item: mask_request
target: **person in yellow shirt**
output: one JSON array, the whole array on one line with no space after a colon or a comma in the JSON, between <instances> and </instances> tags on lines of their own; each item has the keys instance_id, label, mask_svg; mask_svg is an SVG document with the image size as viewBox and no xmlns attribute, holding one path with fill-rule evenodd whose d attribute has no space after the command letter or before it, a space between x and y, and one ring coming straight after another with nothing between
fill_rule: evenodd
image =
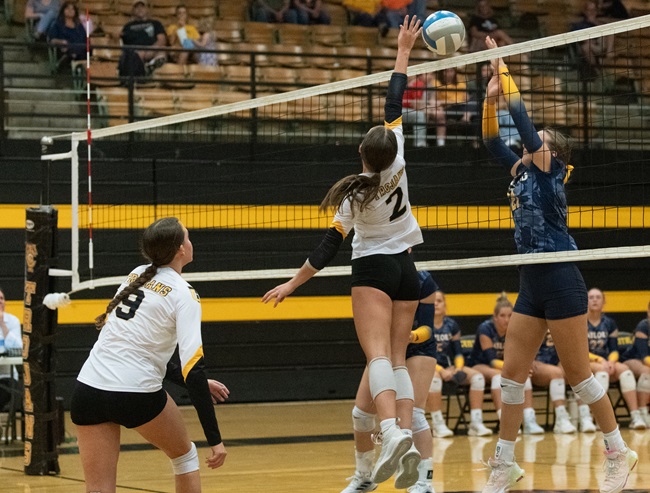
<instances>
[{"instance_id":1,"label":"person in yellow shirt","mask_svg":"<svg viewBox=\"0 0 650 493\"><path fill-rule=\"evenodd\" d=\"M201 37L200 33L194 25L188 24L188 13L187 8L183 5L176 6L176 23L170 25L166 28L166 32L170 46L177 48L185 48L190 50L195 48L194 41L198 41ZM187 51L172 53L172 58L176 63L185 64L189 63L191 53Z\"/></svg>"}]
</instances>

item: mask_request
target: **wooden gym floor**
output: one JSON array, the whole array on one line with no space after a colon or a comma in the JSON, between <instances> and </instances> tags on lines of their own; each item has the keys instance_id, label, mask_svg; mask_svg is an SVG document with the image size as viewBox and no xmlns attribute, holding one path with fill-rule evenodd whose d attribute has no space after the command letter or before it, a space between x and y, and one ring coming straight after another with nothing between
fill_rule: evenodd
<instances>
[{"instance_id":1,"label":"wooden gym floor","mask_svg":"<svg viewBox=\"0 0 650 493\"><path fill-rule=\"evenodd\" d=\"M346 478L354 473L354 459L350 413L353 405L351 401L235 405L218 406L217 410L228 453L226 464L215 472L201 466L203 492L246 493L286 493L291 492L338 493L347 485ZM526 477L515 489L521 491L598 491L598 481L602 476L602 434L555 435L547 432L544 436L524 436L518 441L516 453L519 463L526 470ZM487 472L480 461L487 459L493 451L496 437L484 438L458 436L451 439L434 439L434 486L437 492L480 492L487 478ZM67 442L59 458L61 475L46 477L24 476L23 471L22 442L6 445L0 443L0 493L81 493L85 491L79 457L74 443L75 429L68 419L66 424ZM123 430L117 489L119 493L137 492L174 493L173 480L169 461L160 451L151 449L135 432ZM624 440L639 453L639 464L629 480L626 491L650 493L650 431L636 432L623 429ZM183 412L193 441L206 444L193 408L184 408ZM396 491L389 480L376 489L378 493ZM206 456L205 448L199 447L199 456Z\"/></svg>"}]
</instances>

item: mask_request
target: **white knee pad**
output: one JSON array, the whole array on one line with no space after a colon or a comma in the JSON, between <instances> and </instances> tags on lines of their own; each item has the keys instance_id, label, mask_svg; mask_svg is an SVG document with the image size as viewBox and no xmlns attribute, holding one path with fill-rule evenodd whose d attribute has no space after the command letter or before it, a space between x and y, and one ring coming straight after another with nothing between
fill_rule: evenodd
<instances>
[{"instance_id":1,"label":"white knee pad","mask_svg":"<svg viewBox=\"0 0 650 493\"><path fill-rule=\"evenodd\" d=\"M181 475L193 472L199 470L200 463L197 450L195 445L192 441L190 450L186 454L171 460L173 471L175 475Z\"/></svg>"},{"instance_id":2,"label":"white knee pad","mask_svg":"<svg viewBox=\"0 0 650 493\"><path fill-rule=\"evenodd\" d=\"M628 393L626 392L636 391L636 381L634 375L632 371L628 369L621 373L619 379L620 389L622 393Z\"/></svg>"},{"instance_id":3,"label":"white knee pad","mask_svg":"<svg viewBox=\"0 0 650 493\"><path fill-rule=\"evenodd\" d=\"M504 404L517 405L524 403L525 385L524 383L519 383L515 381L505 378L501 377L501 399Z\"/></svg>"},{"instance_id":4,"label":"white knee pad","mask_svg":"<svg viewBox=\"0 0 650 493\"><path fill-rule=\"evenodd\" d=\"M414 392L412 382L410 377L406 366L393 367L393 371L396 385L396 400L404 400L402 399L414 400Z\"/></svg>"},{"instance_id":5,"label":"white knee pad","mask_svg":"<svg viewBox=\"0 0 650 493\"><path fill-rule=\"evenodd\" d=\"M557 378L551 380L549 384L549 391L550 397L553 402L566 399L566 387L565 382L563 378Z\"/></svg>"},{"instance_id":6,"label":"white knee pad","mask_svg":"<svg viewBox=\"0 0 650 493\"><path fill-rule=\"evenodd\" d=\"M429 390L430 393L441 393L442 389L442 379L438 377L433 377Z\"/></svg>"},{"instance_id":7,"label":"white knee pad","mask_svg":"<svg viewBox=\"0 0 650 493\"><path fill-rule=\"evenodd\" d=\"M609 374L603 371L599 371L594 374L596 380L602 387L606 393L608 392L610 381Z\"/></svg>"},{"instance_id":8,"label":"white knee pad","mask_svg":"<svg viewBox=\"0 0 650 493\"><path fill-rule=\"evenodd\" d=\"M491 390L494 390L501 389L501 375L499 374L500 375L495 375L491 380Z\"/></svg>"},{"instance_id":9,"label":"white knee pad","mask_svg":"<svg viewBox=\"0 0 650 493\"><path fill-rule=\"evenodd\" d=\"M645 374L641 374L638 380L637 385L637 391L640 392L646 393L650 393L650 373L643 373Z\"/></svg>"},{"instance_id":10,"label":"white knee pad","mask_svg":"<svg viewBox=\"0 0 650 493\"><path fill-rule=\"evenodd\" d=\"M485 389L485 379L482 373L475 373L470 379L470 390L473 391L484 391Z\"/></svg>"},{"instance_id":11,"label":"white knee pad","mask_svg":"<svg viewBox=\"0 0 650 493\"><path fill-rule=\"evenodd\" d=\"M375 428L375 419L376 415L368 413L360 409L355 405L352 411L353 425L353 429L358 432L372 432Z\"/></svg>"},{"instance_id":12,"label":"white knee pad","mask_svg":"<svg viewBox=\"0 0 650 493\"><path fill-rule=\"evenodd\" d=\"M578 396L583 403L589 405L601 399L606 393L603 387L596 379L593 374L590 377L574 386L572 386L573 390Z\"/></svg>"},{"instance_id":13,"label":"white knee pad","mask_svg":"<svg viewBox=\"0 0 650 493\"><path fill-rule=\"evenodd\" d=\"M524 391L531 390L532 390L533 387L532 382L530 378L527 378L524 384Z\"/></svg>"},{"instance_id":14,"label":"white knee pad","mask_svg":"<svg viewBox=\"0 0 650 493\"><path fill-rule=\"evenodd\" d=\"M430 429L429 423L425 416L425 412L424 409L414 407L413 412L412 424L412 428L413 434L416 434Z\"/></svg>"},{"instance_id":15,"label":"white knee pad","mask_svg":"<svg viewBox=\"0 0 650 493\"><path fill-rule=\"evenodd\" d=\"M373 400L382 392L389 390L396 391L396 384L391 362L387 357L379 357L370 361L368 365L369 382L370 390Z\"/></svg>"}]
</instances>

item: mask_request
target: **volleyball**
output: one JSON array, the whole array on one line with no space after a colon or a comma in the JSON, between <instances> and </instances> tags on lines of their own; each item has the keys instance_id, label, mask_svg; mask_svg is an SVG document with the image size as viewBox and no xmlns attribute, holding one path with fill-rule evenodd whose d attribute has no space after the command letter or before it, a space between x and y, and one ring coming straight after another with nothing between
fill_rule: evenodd
<instances>
[{"instance_id":1,"label":"volleyball","mask_svg":"<svg viewBox=\"0 0 650 493\"><path fill-rule=\"evenodd\" d=\"M432 13L423 23L422 35L428 49L437 54L442 56L449 55L457 51L461 46L464 40L466 31L462 20L455 13L448 11L443 10Z\"/></svg>"}]
</instances>

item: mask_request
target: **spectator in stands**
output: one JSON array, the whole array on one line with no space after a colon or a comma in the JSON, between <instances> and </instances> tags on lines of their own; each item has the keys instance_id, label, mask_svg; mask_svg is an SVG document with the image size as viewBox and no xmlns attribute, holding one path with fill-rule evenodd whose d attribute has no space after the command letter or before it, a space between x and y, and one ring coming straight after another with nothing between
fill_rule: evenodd
<instances>
[{"instance_id":1,"label":"spectator in stands","mask_svg":"<svg viewBox=\"0 0 650 493\"><path fill-rule=\"evenodd\" d=\"M211 17L206 17L200 21L198 27L200 35L199 39L194 41L194 46L207 50L216 50L216 35L214 29L214 19ZM197 53L197 62L202 65L213 66L218 66L217 52L201 51Z\"/></svg>"},{"instance_id":2,"label":"spectator in stands","mask_svg":"<svg viewBox=\"0 0 650 493\"><path fill-rule=\"evenodd\" d=\"M475 13L470 19L469 26L470 42L469 47L470 51L480 51L486 49L485 40L487 35L491 36L497 43L500 46L510 45L514 42L506 32L499 28L498 20L494 16L494 12L488 0L478 0Z\"/></svg>"},{"instance_id":3,"label":"spectator in stands","mask_svg":"<svg viewBox=\"0 0 650 493\"><path fill-rule=\"evenodd\" d=\"M61 5L57 19L48 31L48 40L50 44L56 46L60 57L64 57L69 60L78 60L85 59L86 55L86 30L80 19L78 9L75 2L68 0Z\"/></svg>"},{"instance_id":4,"label":"spectator in stands","mask_svg":"<svg viewBox=\"0 0 650 493\"><path fill-rule=\"evenodd\" d=\"M293 5L297 13L297 22L304 25L313 24L323 24L327 25L331 23L331 19L329 15L323 7L323 3L322 0L293 0Z\"/></svg>"},{"instance_id":5,"label":"spectator in stands","mask_svg":"<svg viewBox=\"0 0 650 493\"><path fill-rule=\"evenodd\" d=\"M566 391L565 375L563 370L559 364L559 359L550 331L547 332L546 336L533 363L530 377L533 385L549 389L549 395L555 410L555 422L553 430L555 434L569 434L576 433L576 428L571 422L569 414L565 407Z\"/></svg>"},{"instance_id":6,"label":"spectator in stands","mask_svg":"<svg viewBox=\"0 0 650 493\"><path fill-rule=\"evenodd\" d=\"M433 73L418 74L413 81L409 83L403 97L403 121L413 125L414 147L426 147L427 143L427 131L428 113L427 108L428 94L428 90L432 85Z\"/></svg>"},{"instance_id":7,"label":"spectator in stands","mask_svg":"<svg viewBox=\"0 0 650 493\"><path fill-rule=\"evenodd\" d=\"M194 49L195 43L201 37L197 28L193 25L188 23L188 13L187 8L183 5L178 5L175 12L176 16L176 22L168 26L166 30L167 38L170 46L176 48L186 48L188 51ZM187 51L171 53L172 60L179 64L187 64L190 60L192 52Z\"/></svg>"},{"instance_id":8,"label":"spectator in stands","mask_svg":"<svg viewBox=\"0 0 650 493\"><path fill-rule=\"evenodd\" d=\"M621 20L629 18L629 13L624 5L621 0L603 0L600 2L599 17L603 17L614 20Z\"/></svg>"},{"instance_id":9,"label":"spectator in stands","mask_svg":"<svg viewBox=\"0 0 650 493\"><path fill-rule=\"evenodd\" d=\"M637 396L639 409L647 427L650 428L650 415L648 407L650 399L650 302L647 308L647 317L640 321L636 327L634 334L634 344L622 355L621 359L634 373L637 378Z\"/></svg>"},{"instance_id":10,"label":"spectator in stands","mask_svg":"<svg viewBox=\"0 0 650 493\"><path fill-rule=\"evenodd\" d=\"M433 336L436 342L436 358L438 363L427 401L431 410L432 429L434 437L447 437L454 434L446 426L441 410L441 398L442 382L452 382L456 384L469 386L470 420L468 432L468 436L488 436L494 433L483 424L483 414L482 410L485 387L485 379L482 373L466 366L461 346L461 329L455 320L447 316L446 297L442 291L436 291L434 301Z\"/></svg>"},{"instance_id":11,"label":"spectator in stands","mask_svg":"<svg viewBox=\"0 0 650 493\"><path fill-rule=\"evenodd\" d=\"M25 9L25 19L33 21L35 24L35 28L32 34L36 40L43 40L49 29L56 19L59 12L59 0L28 0Z\"/></svg>"},{"instance_id":12,"label":"spectator in stands","mask_svg":"<svg viewBox=\"0 0 650 493\"><path fill-rule=\"evenodd\" d=\"M495 408L500 420L502 407L501 392L501 369L503 365L503 354L508 326L513 310L513 305L507 298L506 294L502 293L495 305L493 316L480 324L477 331L473 347L468 363L475 370L483 374L486 380L491 383L491 392ZM524 434L541 434L545 431L536 422L532 396L532 383L529 377L525 384L524 416L523 425Z\"/></svg>"},{"instance_id":13,"label":"spectator in stands","mask_svg":"<svg viewBox=\"0 0 650 493\"><path fill-rule=\"evenodd\" d=\"M253 20L257 22L282 23L298 23L298 15L296 10L290 7L290 0L253 0L251 10Z\"/></svg>"},{"instance_id":14,"label":"spectator in stands","mask_svg":"<svg viewBox=\"0 0 650 493\"><path fill-rule=\"evenodd\" d=\"M603 59L614 57L614 37L610 35L598 38L588 39L577 44L579 60L578 67L581 76L588 79L592 79L596 77L600 74ZM580 30L597 26L604 23L597 18L598 14L598 8L597 3L593 0L588 0L584 6L581 20L571 25L571 31Z\"/></svg>"},{"instance_id":15,"label":"spectator in stands","mask_svg":"<svg viewBox=\"0 0 650 493\"><path fill-rule=\"evenodd\" d=\"M5 296L4 291L0 287L0 356L22 349L22 344L21 325L19 319L15 316L5 311ZM8 366L0 366L0 412L11 399L11 392L16 388L18 376L12 368Z\"/></svg>"},{"instance_id":16,"label":"spectator in stands","mask_svg":"<svg viewBox=\"0 0 650 493\"><path fill-rule=\"evenodd\" d=\"M145 76L148 72L164 64L166 60L165 54L155 50L129 49L128 46L149 46L153 48L166 46L167 40L164 27L158 20L150 19L147 5L144 0L133 0L133 19L123 26L121 36L122 42L125 47L120 58L118 66L119 75L123 77L134 76Z\"/></svg>"},{"instance_id":17,"label":"spectator in stands","mask_svg":"<svg viewBox=\"0 0 650 493\"><path fill-rule=\"evenodd\" d=\"M628 366L619 361L618 340L619 331L615 321L603 313L605 302L605 295L599 288L591 288L588 293L588 334L590 365L595 377L607 393L609 389L610 382L619 382L621 393L630 412L630 428L639 430L647 428L638 406L636 388L636 381L633 373Z\"/></svg>"},{"instance_id":18,"label":"spectator in stands","mask_svg":"<svg viewBox=\"0 0 650 493\"><path fill-rule=\"evenodd\" d=\"M351 24L354 25L369 27L378 27L384 18L382 12L382 0L343 0L342 5L347 8Z\"/></svg>"},{"instance_id":19,"label":"spectator in stands","mask_svg":"<svg viewBox=\"0 0 650 493\"><path fill-rule=\"evenodd\" d=\"M388 28L399 28L408 12L408 9L413 0L382 0L383 11L382 14Z\"/></svg>"},{"instance_id":20,"label":"spectator in stands","mask_svg":"<svg viewBox=\"0 0 650 493\"><path fill-rule=\"evenodd\" d=\"M434 89L430 94L430 98L428 107L430 118L435 121L436 127L436 141L438 146L444 146L446 141L447 129L447 121L452 121L470 123L472 115L467 106L468 96L466 83L459 76L456 69L452 67L438 72L433 85Z\"/></svg>"},{"instance_id":21,"label":"spectator in stands","mask_svg":"<svg viewBox=\"0 0 650 493\"><path fill-rule=\"evenodd\" d=\"M412 0L410 4L409 4L407 8L409 17L417 17L420 21L423 24L427 17L427 0Z\"/></svg>"}]
</instances>

